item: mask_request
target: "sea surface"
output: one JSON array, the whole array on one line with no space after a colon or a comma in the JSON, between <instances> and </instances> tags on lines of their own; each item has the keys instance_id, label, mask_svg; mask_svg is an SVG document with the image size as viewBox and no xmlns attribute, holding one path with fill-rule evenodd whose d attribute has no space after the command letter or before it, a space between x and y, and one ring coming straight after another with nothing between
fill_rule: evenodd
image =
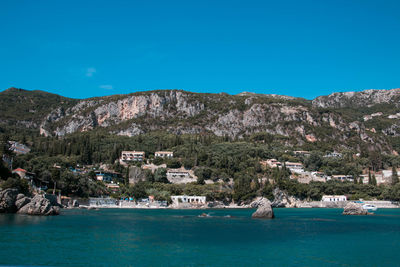
<instances>
[{"instance_id":1,"label":"sea surface","mask_svg":"<svg viewBox=\"0 0 400 267\"><path fill-rule=\"evenodd\" d=\"M10 215L0 214L0 265L37 266L280 266L400 266L400 209L379 209L374 216L341 216L342 209L275 209L275 219L271 220L251 219L252 209L196 210L148 210L126 209L76 210L62 210L62 215L51 217L35 217L23 215ZM197 217L204 212L208 213L211 217Z\"/></svg>"}]
</instances>

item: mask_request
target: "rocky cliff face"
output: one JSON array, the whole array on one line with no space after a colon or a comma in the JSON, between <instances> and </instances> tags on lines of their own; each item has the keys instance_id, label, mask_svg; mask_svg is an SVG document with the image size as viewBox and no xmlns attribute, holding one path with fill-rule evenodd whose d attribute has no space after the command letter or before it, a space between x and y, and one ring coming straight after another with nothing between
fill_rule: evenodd
<instances>
[{"instance_id":1,"label":"rocky cliff face","mask_svg":"<svg viewBox=\"0 0 400 267\"><path fill-rule=\"evenodd\" d=\"M365 107L373 105L385 103L388 104L394 104L398 105L400 98L400 88L396 89L388 90L366 90L359 92L344 92L334 93L326 96L322 96L315 98L312 102L313 105L317 107L328 108L359 107Z\"/></svg>"},{"instance_id":2,"label":"rocky cliff face","mask_svg":"<svg viewBox=\"0 0 400 267\"><path fill-rule=\"evenodd\" d=\"M273 102L270 97L240 96L232 96L219 99L219 95L203 95L177 91L160 91L146 94L125 96L114 99L83 100L74 106L66 110L59 108L52 111L45 119L39 128L43 135L56 135L60 136L78 131L87 131L98 127L109 128L111 132L121 135L131 136L154 130L164 129L177 134L190 134L208 131L220 136L226 135L232 137L240 136L257 132L265 132L287 136L295 134L302 138L307 136L311 140L315 140L315 133L308 130L308 126L323 126L336 127L340 125L345 128L339 117L333 114L324 114L320 117L309 104L292 104L279 98ZM232 108L226 109L227 104Z\"/></svg>"},{"instance_id":3,"label":"rocky cliff face","mask_svg":"<svg viewBox=\"0 0 400 267\"><path fill-rule=\"evenodd\" d=\"M168 90L136 93L127 95L119 95L81 100L74 100L52 97L61 101L60 103L49 102L48 108L41 107L42 117L37 116L34 121L24 120L30 129L39 127L41 134L62 136L71 133L102 129L114 134L132 136L158 130L179 134L213 133L219 136L240 137L260 132L264 132L285 137L292 143L299 144L306 142L328 142L333 140L340 144L350 140L354 143L362 142L383 147L388 146L386 137L400 136L400 111L398 106L400 97L400 89L391 90L370 90L359 92L336 93L309 101L303 99L283 96L243 93L235 96L224 94L200 94L176 90ZM41 97L24 97L20 99L33 99L37 102ZM6 99L10 99L14 91L7 92ZM23 95L24 91L18 90L18 94ZM0 95L0 101L4 95L3 91ZM10 123L6 119L3 123ZM6 106L8 101L3 101Z\"/></svg>"},{"instance_id":4,"label":"rocky cliff face","mask_svg":"<svg viewBox=\"0 0 400 267\"><path fill-rule=\"evenodd\" d=\"M194 101L190 101L187 94L179 91L166 91L159 93L153 93L120 97L114 100L107 99L83 100L76 105L64 111L58 108L50 113L43 122L40 127L41 133L46 135L55 134L60 136L78 131L84 131L91 130L97 127L107 127L111 126L134 119L143 117L163 120L173 117L179 118L192 117L196 115L204 109L204 104ZM135 135L143 132L138 124L132 123L117 133L124 135ZM52 132L51 130L51 124L59 124Z\"/></svg>"}]
</instances>

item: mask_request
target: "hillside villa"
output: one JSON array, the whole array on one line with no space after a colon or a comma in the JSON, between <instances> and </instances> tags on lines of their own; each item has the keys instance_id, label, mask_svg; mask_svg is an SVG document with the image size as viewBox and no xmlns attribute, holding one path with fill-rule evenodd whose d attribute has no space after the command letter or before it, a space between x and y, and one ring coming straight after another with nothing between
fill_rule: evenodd
<instances>
[{"instance_id":1,"label":"hillside villa","mask_svg":"<svg viewBox=\"0 0 400 267\"><path fill-rule=\"evenodd\" d=\"M260 161L260 164L265 167L267 166L271 168L275 168L279 167L279 169L282 165L281 162L280 162L275 159L268 159L264 161Z\"/></svg>"},{"instance_id":2,"label":"hillside villa","mask_svg":"<svg viewBox=\"0 0 400 267\"><path fill-rule=\"evenodd\" d=\"M95 171L96 176L96 180L105 182L110 183L113 181L115 181L122 178L121 174L117 172L111 171L110 171L99 170Z\"/></svg>"},{"instance_id":3,"label":"hillside villa","mask_svg":"<svg viewBox=\"0 0 400 267\"><path fill-rule=\"evenodd\" d=\"M9 141L10 146L9 149L11 151L12 151L17 154L26 154L30 152L31 150L30 148L25 145L15 141Z\"/></svg>"},{"instance_id":4,"label":"hillside villa","mask_svg":"<svg viewBox=\"0 0 400 267\"><path fill-rule=\"evenodd\" d=\"M310 156L311 154L311 152L307 151L294 151L294 154L297 156Z\"/></svg>"},{"instance_id":5,"label":"hillside villa","mask_svg":"<svg viewBox=\"0 0 400 267\"><path fill-rule=\"evenodd\" d=\"M328 176L327 180L333 179L332 180L344 181L348 181L353 182L354 180L353 176L351 175L332 175L330 179Z\"/></svg>"},{"instance_id":6,"label":"hillside villa","mask_svg":"<svg viewBox=\"0 0 400 267\"><path fill-rule=\"evenodd\" d=\"M122 151L120 161L125 163L128 162L143 161L145 157L145 152L141 151Z\"/></svg>"},{"instance_id":7,"label":"hillside villa","mask_svg":"<svg viewBox=\"0 0 400 267\"><path fill-rule=\"evenodd\" d=\"M173 158L173 152L171 151L158 151L156 152L155 153L155 157L168 158Z\"/></svg>"}]
</instances>

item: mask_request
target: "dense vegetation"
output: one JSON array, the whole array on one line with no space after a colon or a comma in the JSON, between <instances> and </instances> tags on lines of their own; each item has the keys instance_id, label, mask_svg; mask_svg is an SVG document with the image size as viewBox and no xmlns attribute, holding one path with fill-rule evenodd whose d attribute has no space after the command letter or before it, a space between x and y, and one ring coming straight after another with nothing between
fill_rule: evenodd
<instances>
[{"instance_id":1,"label":"dense vegetation","mask_svg":"<svg viewBox=\"0 0 400 267\"><path fill-rule=\"evenodd\" d=\"M38 179L52 189L61 190L62 194L86 197L110 194L103 184L95 180L93 171L83 174L74 174L68 168L90 164L94 169L102 163L107 163L113 169L121 173L123 177L120 182L121 190L112 195L116 197L125 196L145 197L150 193L160 200L168 200L172 194L191 194L206 195L209 200L218 200L229 202L233 200L237 202L248 201L257 196L262 195L272 199L272 189L277 187L301 199L318 200L325 194L344 194L353 199L363 198L368 199L372 198L400 200L400 186L378 186L371 184L360 184L358 177L364 168L377 169L398 166L400 157L372 152L355 157L353 151L344 151L342 158L326 158L316 145L310 157L297 157L281 141L281 137L258 133L241 140L232 140L226 137L219 137L212 135L176 135L159 132L131 137L118 136L101 132L93 131L69 135L63 138L35 136L3 135L3 140L10 139L24 141L33 149L30 154L14 156L13 166L20 167L35 173ZM159 164L165 163L172 168L183 166L189 169L193 167L198 178L197 183L182 185L169 184L164 172L161 168L153 174L148 171L138 171L139 182L134 185L129 184L129 172L136 168L133 164L129 169L120 165L117 160L122 150L139 150L145 152L150 161ZM261 166L259 161L274 157L281 161L301 161L308 171L323 171L329 175L340 174L349 174L356 177L356 183L330 181L326 183L318 182L303 184L289 178L290 172L286 169L272 169ZM154 152L160 150L170 150L174 152L175 159L169 160L154 157ZM10 174L5 172L1 179L7 179ZM205 184L205 182L213 180L214 184Z\"/></svg>"}]
</instances>

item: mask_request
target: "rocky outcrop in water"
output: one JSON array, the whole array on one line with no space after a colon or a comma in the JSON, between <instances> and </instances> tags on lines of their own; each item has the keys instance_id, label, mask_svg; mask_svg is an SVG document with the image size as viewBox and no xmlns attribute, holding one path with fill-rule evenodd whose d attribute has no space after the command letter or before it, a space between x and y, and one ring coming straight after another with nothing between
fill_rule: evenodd
<instances>
[{"instance_id":1,"label":"rocky outcrop in water","mask_svg":"<svg viewBox=\"0 0 400 267\"><path fill-rule=\"evenodd\" d=\"M274 217L274 213L269 200L265 198L262 198L251 204L253 205L257 205L257 210L252 214L252 218L269 219L273 219Z\"/></svg>"},{"instance_id":2,"label":"rocky outcrop in water","mask_svg":"<svg viewBox=\"0 0 400 267\"><path fill-rule=\"evenodd\" d=\"M11 188L0 191L0 213L15 213L31 215L46 215L44 216L53 215L58 215L60 212L60 208L58 204L48 199L44 195L36 194L32 199L28 197L23 194L19 194L17 189Z\"/></svg>"},{"instance_id":3,"label":"rocky outcrop in water","mask_svg":"<svg viewBox=\"0 0 400 267\"><path fill-rule=\"evenodd\" d=\"M343 215L367 215L369 214L367 210L363 209L362 205L359 203L349 202L349 204L348 202L344 208Z\"/></svg>"},{"instance_id":4,"label":"rocky outcrop in water","mask_svg":"<svg viewBox=\"0 0 400 267\"><path fill-rule=\"evenodd\" d=\"M60 212L60 208L56 206L52 206L50 200L49 200L42 195L37 194L33 197L31 201L19 209L17 213L21 214L34 215L46 215L44 216L53 215L58 215Z\"/></svg>"}]
</instances>

